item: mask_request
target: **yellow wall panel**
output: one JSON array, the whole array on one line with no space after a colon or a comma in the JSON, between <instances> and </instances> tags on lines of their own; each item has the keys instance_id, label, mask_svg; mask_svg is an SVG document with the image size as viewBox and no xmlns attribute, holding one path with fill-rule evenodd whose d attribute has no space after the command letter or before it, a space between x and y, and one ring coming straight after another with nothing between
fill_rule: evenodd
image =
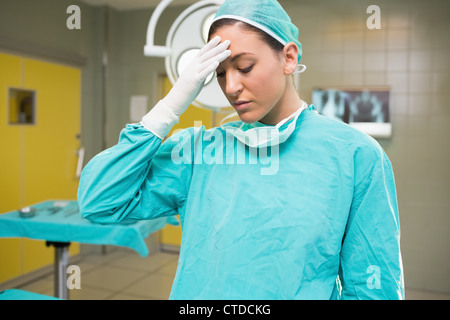
<instances>
[{"instance_id":1,"label":"yellow wall panel","mask_svg":"<svg viewBox=\"0 0 450 320\"><path fill-rule=\"evenodd\" d=\"M8 107L9 103L8 90L11 87L21 87L21 82L22 64L20 58L10 55L0 53L0 139L0 148L2 155L0 158L0 190L2 198L0 202L0 213L15 210L20 206L21 194L20 189L21 173L20 169L21 165L21 158L20 158L22 134L21 135L20 127L8 125L8 118L9 112Z\"/></svg>"},{"instance_id":2,"label":"yellow wall panel","mask_svg":"<svg viewBox=\"0 0 450 320\"><path fill-rule=\"evenodd\" d=\"M5 239L0 239L0 264L1 262L0 271L0 283L11 279L20 276L22 273L22 257L21 248L23 239L11 239L7 238Z\"/></svg>"},{"instance_id":3,"label":"yellow wall panel","mask_svg":"<svg viewBox=\"0 0 450 320\"><path fill-rule=\"evenodd\" d=\"M8 137L0 139L0 150L4 152L0 158L0 190L2 197L0 204L0 212L9 212L39 202L55 199L76 199L78 180L75 176L77 160L76 150L80 148L77 137L80 129L81 70L71 67L0 53L0 137ZM45 246L45 241L26 239L0 239L0 283L23 274L53 263L54 248ZM10 88L32 90L36 92L35 122L31 124L9 124L17 121L17 112L14 108L18 103L13 103L11 112L8 104L15 98L7 94ZM71 256L79 253L79 244L73 242L70 249Z\"/></svg>"},{"instance_id":4,"label":"yellow wall panel","mask_svg":"<svg viewBox=\"0 0 450 320\"><path fill-rule=\"evenodd\" d=\"M24 240L24 245L23 270L24 274L38 269L53 263L54 259L54 251L53 247L46 247L45 241L39 240L32 240L25 238Z\"/></svg>"},{"instance_id":5,"label":"yellow wall panel","mask_svg":"<svg viewBox=\"0 0 450 320\"><path fill-rule=\"evenodd\" d=\"M178 226L166 225L162 230L160 234L160 240L163 245L179 246L181 245L182 235L181 228L178 224Z\"/></svg>"},{"instance_id":6,"label":"yellow wall panel","mask_svg":"<svg viewBox=\"0 0 450 320\"><path fill-rule=\"evenodd\" d=\"M10 55L0 53L0 145L0 149L2 153L0 159L0 193L1 197L0 206L0 213L8 212L19 208L20 204L20 145L21 137L19 127L8 126L8 87L19 87L21 84L21 59ZM4 282L20 275L22 272L21 247L22 239L0 239L0 282Z\"/></svg>"},{"instance_id":7,"label":"yellow wall panel","mask_svg":"<svg viewBox=\"0 0 450 320\"><path fill-rule=\"evenodd\" d=\"M24 127L26 143L25 158L33 160L25 163L25 203L30 204L50 199L75 199L78 186L78 180L75 176L77 157L76 152L79 147L78 136L80 124L80 88L81 74L78 69L29 59L25 59L25 68L26 72L24 82L25 87L32 88L37 91L36 102L36 125ZM41 187L45 181L45 188Z\"/></svg>"},{"instance_id":8,"label":"yellow wall panel","mask_svg":"<svg viewBox=\"0 0 450 320\"><path fill-rule=\"evenodd\" d=\"M75 176L77 159L76 152L79 147L79 142L77 138L80 128L80 96L81 74L80 69L29 59L24 59L24 67L26 71L24 78L24 87L36 90L36 122L34 126L28 126L24 127L26 145L24 158L33 160L25 162L24 169L25 178L24 189L24 201L27 205L53 199L76 199L78 180ZM24 245L24 269L26 273L53 262L53 247L46 247L45 241L27 240ZM79 254L79 245L74 242L71 246L71 254Z\"/></svg>"}]
</instances>

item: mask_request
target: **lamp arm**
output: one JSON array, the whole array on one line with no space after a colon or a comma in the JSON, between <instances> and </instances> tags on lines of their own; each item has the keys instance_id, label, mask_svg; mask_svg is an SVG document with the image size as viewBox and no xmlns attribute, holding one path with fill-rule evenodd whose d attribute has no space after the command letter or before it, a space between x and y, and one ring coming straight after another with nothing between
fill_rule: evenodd
<instances>
[{"instance_id":1,"label":"lamp arm","mask_svg":"<svg viewBox=\"0 0 450 320\"><path fill-rule=\"evenodd\" d=\"M144 56L165 57L171 54L171 49L165 46L154 46L154 38L156 26L159 19L163 11L171 4L173 0L162 0L155 9L150 19L147 31L147 41L144 47Z\"/></svg>"}]
</instances>

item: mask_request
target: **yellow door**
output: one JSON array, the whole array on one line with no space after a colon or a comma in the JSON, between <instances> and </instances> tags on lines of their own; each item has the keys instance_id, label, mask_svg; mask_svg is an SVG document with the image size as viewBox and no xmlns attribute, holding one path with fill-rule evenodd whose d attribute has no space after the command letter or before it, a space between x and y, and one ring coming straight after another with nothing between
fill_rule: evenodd
<instances>
[{"instance_id":1,"label":"yellow door","mask_svg":"<svg viewBox=\"0 0 450 320\"><path fill-rule=\"evenodd\" d=\"M222 119L233 111L231 107L220 110L220 112L214 112L210 110L190 105L180 118L179 123L174 126L168 135L169 138L175 130L183 129L196 126L204 126L208 129L219 125ZM161 230L160 237L160 242L163 249L175 250L179 248L181 244L182 232L180 226L167 225L166 227ZM161 93L161 99L169 92L172 87L169 77L165 76L161 78L161 86L162 88Z\"/></svg>"},{"instance_id":2,"label":"yellow door","mask_svg":"<svg viewBox=\"0 0 450 320\"><path fill-rule=\"evenodd\" d=\"M1 195L7 195L7 201L0 201L0 212L7 212L39 202L56 199L76 199L78 180L75 176L77 160L76 151L79 147L78 135L80 126L80 99L81 71L77 68L4 54L0 54L0 68L7 66L9 72L2 72L0 82L0 125L1 149L5 156L0 157ZM0 239L0 261L0 282L45 266L53 262L53 248L45 247L45 241L25 239ZM21 96L13 92L23 90L34 94L34 108L25 122L19 121L20 116L13 116L17 111L15 96ZM79 244L71 244L71 254L78 254ZM13 248L11 242L19 244ZM18 255L20 263L16 263ZM6 252L3 248L9 248Z\"/></svg>"},{"instance_id":3,"label":"yellow door","mask_svg":"<svg viewBox=\"0 0 450 320\"><path fill-rule=\"evenodd\" d=\"M1 152L0 163L0 213L11 211L19 208L20 198L21 172L20 167L21 159L20 155L21 151L21 146L22 132L18 126L8 126L8 120L9 114L7 107L9 102L8 95L8 87L21 87L21 58L0 54L0 148ZM22 243L22 239L0 239L0 282L19 276L22 272L22 252L21 254Z\"/></svg>"}]
</instances>

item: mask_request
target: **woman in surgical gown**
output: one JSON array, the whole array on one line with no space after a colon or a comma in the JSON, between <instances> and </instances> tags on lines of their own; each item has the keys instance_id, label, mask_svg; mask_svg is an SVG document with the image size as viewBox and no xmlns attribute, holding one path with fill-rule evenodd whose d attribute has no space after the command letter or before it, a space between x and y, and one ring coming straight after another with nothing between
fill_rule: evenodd
<instances>
[{"instance_id":1,"label":"woman in surgical gown","mask_svg":"<svg viewBox=\"0 0 450 320\"><path fill-rule=\"evenodd\" d=\"M82 215L93 222L106 223L179 215L183 233L178 265L170 297L174 299L404 299L403 275L399 241L400 233L398 212L393 172L389 159L375 140L343 123L319 115L312 104L307 106L298 95L292 80L302 53L297 29L276 0L251 1L227 0L219 9L210 32L210 41L181 76L170 92L137 124L128 124L121 133L118 144L94 157L82 172L78 196ZM207 131L204 127L184 129L163 141L179 117L198 94L206 77L214 71L224 93L241 119Z\"/></svg>"}]
</instances>

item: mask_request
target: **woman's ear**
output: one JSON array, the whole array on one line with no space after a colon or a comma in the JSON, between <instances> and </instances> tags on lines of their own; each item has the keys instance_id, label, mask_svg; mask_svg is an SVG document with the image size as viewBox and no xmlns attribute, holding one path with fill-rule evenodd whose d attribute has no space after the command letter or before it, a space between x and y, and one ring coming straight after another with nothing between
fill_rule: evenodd
<instances>
[{"instance_id":1,"label":"woman's ear","mask_svg":"<svg viewBox=\"0 0 450 320\"><path fill-rule=\"evenodd\" d=\"M298 48L296 44L292 42L288 42L285 46L283 50L283 55L285 62L285 64L284 71L286 75L290 75L294 73L296 71L298 63L298 56L299 52Z\"/></svg>"}]
</instances>

